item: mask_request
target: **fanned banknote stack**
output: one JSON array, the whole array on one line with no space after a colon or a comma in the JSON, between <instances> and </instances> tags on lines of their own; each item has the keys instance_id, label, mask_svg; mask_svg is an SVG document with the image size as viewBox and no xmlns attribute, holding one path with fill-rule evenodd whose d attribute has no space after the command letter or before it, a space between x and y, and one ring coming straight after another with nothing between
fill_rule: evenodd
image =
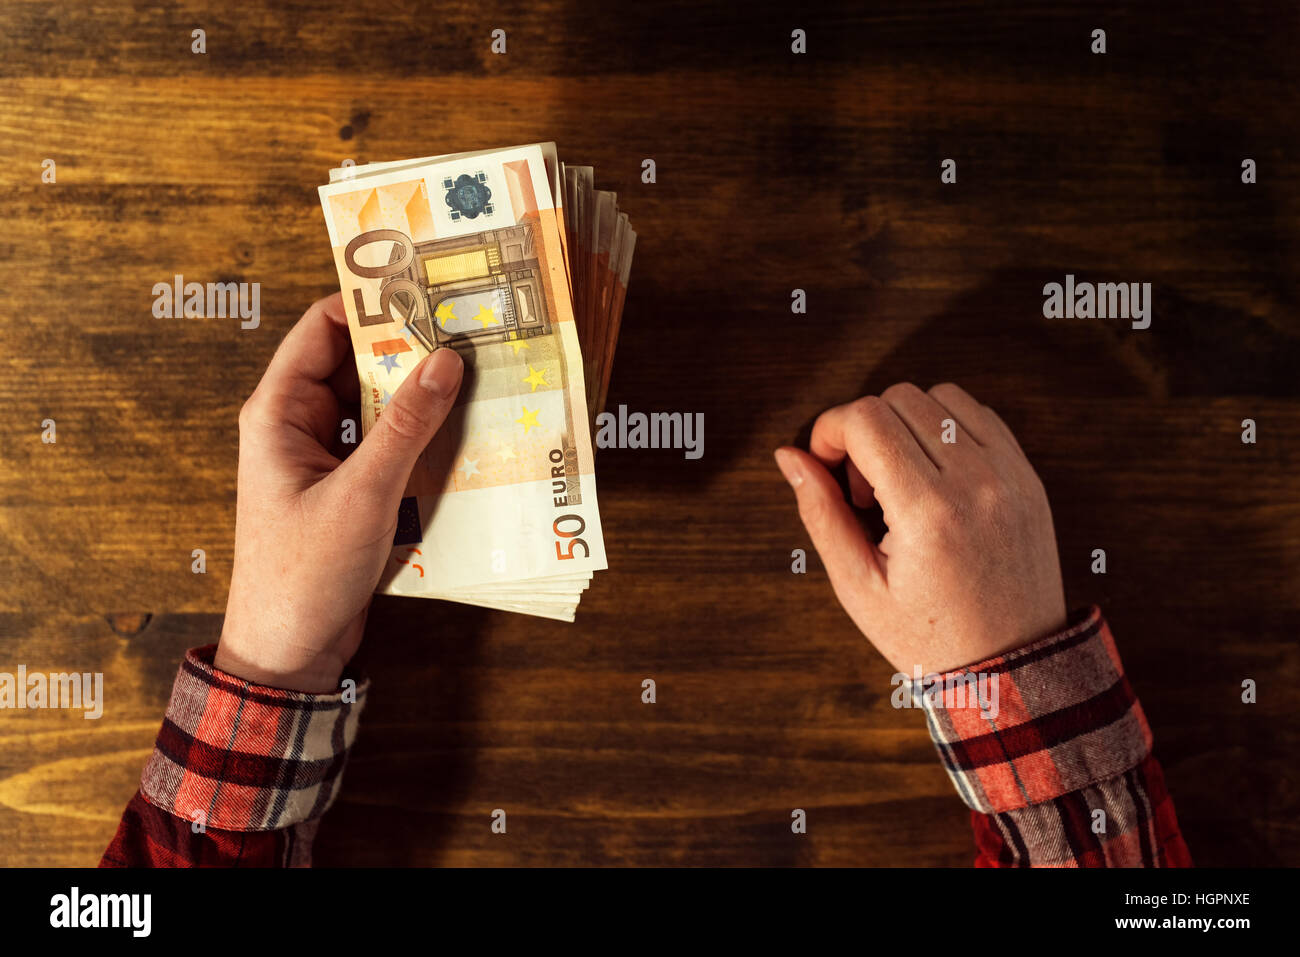
<instances>
[{"instance_id":1,"label":"fanned banknote stack","mask_svg":"<svg viewBox=\"0 0 1300 957\"><path fill-rule=\"evenodd\" d=\"M560 164L553 142L510 148L335 169L319 191L340 282L360 379L363 433L370 429L405 377L427 353L454 347L465 360L465 376L456 407L412 473L401 507L393 549L378 591L389 594L437 598L571 622L594 572L607 567L594 475L592 425L608 386L636 236L612 193L594 189L592 168Z\"/></svg>"}]
</instances>

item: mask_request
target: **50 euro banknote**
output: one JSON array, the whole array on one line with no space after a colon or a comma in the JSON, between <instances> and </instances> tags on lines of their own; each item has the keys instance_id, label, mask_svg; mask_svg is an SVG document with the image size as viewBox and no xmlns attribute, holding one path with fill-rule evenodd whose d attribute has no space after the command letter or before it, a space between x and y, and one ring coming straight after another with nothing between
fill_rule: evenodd
<instances>
[{"instance_id":1,"label":"50 euro banknote","mask_svg":"<svg viewBox=\"0 0 1300 957\"><path fill-rule=\"evenodd\" d=\"M607 567L597 499L583 370L550 175L541 149L535 145L418 161L329 183L319 190L349 325L360 383L363 434L373 426L396 390L423 356L439 348L455 348L465 361L464 382L454 410L414 469L401 505L396 540L378 590L391 594L439 597L569 620L593 572Z\"/></svg>"}]
</instances>

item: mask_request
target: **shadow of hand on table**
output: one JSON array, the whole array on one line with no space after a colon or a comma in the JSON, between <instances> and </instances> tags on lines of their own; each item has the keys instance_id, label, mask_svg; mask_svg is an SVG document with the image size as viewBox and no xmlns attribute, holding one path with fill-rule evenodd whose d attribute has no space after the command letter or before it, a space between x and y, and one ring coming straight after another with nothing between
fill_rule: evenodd
<instances>
[{"instance_id":1,"label":"shadow of hand on table","mask_svg":"<svg viewBox=\"0 0 1300 957\"><path fill-rule=\"evenodd\" d=\"M317 866L426 866L437 863L474 778L479 688L469 679L479 658L484 625L491 611L450 602L376 595L370 611L366 639L355 662L371 682L368 698L337 802L323 820L314 851Z\"/></svg>"},{"instance_id":2,"label":"shadow of hand on table","mask_svg":"<svg viewBox=\"0 0 1300 957\"><path fill-rule=\"evenodd\" d=\"M1131 679L1145 706L1189 846L1198 865L1276 865L1265 823L1291 803L1282 742L1265 718L1240 705L1240 682L1259 662L1241 649L1278 640L1294 625L1286 619L1298 570L1277 547L1278 534L1261 511L1258 455L1240 440L1242 418L1264 414L1268 401L1300 395L1300 335L1272 320L1214 303L1193 301L1168 286L1154 285L1152 326L1138 331L1125 319L1044 319L1042 285L1065 275L1026 270L1000 272L923 323L869 370L855 390L846 389L842 402L909 380L923 389L952 380L1003 416L1042 478L1052 504L1067 596L1072 607L1097 601L1106 612ZM1108 554L1108 575L1092 574L1092 551L1100 546ZM1272 567L1241 568L1244 558L1276 554ZM805 449L815 417L804 424L795 442ZM1209 782L1212 777L1243 782L1230 791ZM879 535L879 510L862 518ZM1080 275L1077 280L1105 281L1105 276Z\"/></svg>"}]
</instances>

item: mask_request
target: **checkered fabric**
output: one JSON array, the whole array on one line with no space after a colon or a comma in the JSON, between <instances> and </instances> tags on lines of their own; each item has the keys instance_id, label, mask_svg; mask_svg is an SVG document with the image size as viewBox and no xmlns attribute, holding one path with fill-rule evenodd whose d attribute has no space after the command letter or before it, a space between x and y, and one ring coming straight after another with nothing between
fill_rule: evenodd
<instances>
[{"instance_id":1,"label":"checkered fabric","mask_svg":"<svg viewBox=\"0 0 1300 957\"><path fill-rule=\"evenodd\" d=\"M912 687L942 759L961 797L971 806L978 866L1191 866L1159 765L1151 755L1151 732L1123 669L1108 627L1097 608L1091 608L1059 632L1027 646L941 676L938 694L926 692L926 681ZM212 668L215 646L191 650L180 670L157 746L100 866L308 866L317 820L333 802L369 685L359 683L354 704L337 695L309 695L250 684Z\"/></svg>"},{"instance_id":2,"label":"checkered fabric","mask_svg":"<svg viewBox=\"0 0 1300 957\"><path fill-rule=\"evenodd\" d=\"M938 681L912 682L913 697L926 714L930 733L957 792L973 812L979 866L1191 866L1159 765L1151 755L1152 735L1143 710L1124 672L1112 635L1097 606L1075 615L1064 629L1031 644L942 675Z\"/></svg>"},{"instance_id":3,"label":"checkered fabric","mask_svg":"<svg viewBox=\"0 0 1300 957\"><path fill-rule=\"evenodd\" d=\"M220 849L224 841L242 864L288 865L308 863L315 822L334 801L368 690L368 681L355 686L355 701L344 701L344 694L316 695L259 686L213 668L215 645L189 651L180 668L155 749L144 770L139 793L129 805L114 843L105 854L103 865L152 864L166 866L231 863Z\"/></svg>"}]
</instances>

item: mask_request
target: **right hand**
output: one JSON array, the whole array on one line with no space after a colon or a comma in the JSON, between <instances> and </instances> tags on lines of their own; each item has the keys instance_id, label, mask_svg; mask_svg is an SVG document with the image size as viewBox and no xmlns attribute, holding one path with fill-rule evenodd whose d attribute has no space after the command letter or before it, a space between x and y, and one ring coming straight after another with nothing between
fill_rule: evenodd
<instances>
[{"instance_id":1,"label":"right hand","mask_svg":"<svg viewBox=\"0 0 1300 957\"><path fill-rule=\"evenodd\" d=\"M897 670L942 673L1016 648L1065 626L1067 615L1051 512L1044 488L1010 430L996 413L953 384L937 385L927 393L907 382L824 412L815 423L808 453L787 446L776 451L777 463L794 488L802 520L826 568L836 596L853 621ZM879 502L889 529L878 545L873 545L828 469L846 459L853 504L863 509ZM954 421L956 442L942 441L947 419Z\"/></svg>"}]
</instances>

